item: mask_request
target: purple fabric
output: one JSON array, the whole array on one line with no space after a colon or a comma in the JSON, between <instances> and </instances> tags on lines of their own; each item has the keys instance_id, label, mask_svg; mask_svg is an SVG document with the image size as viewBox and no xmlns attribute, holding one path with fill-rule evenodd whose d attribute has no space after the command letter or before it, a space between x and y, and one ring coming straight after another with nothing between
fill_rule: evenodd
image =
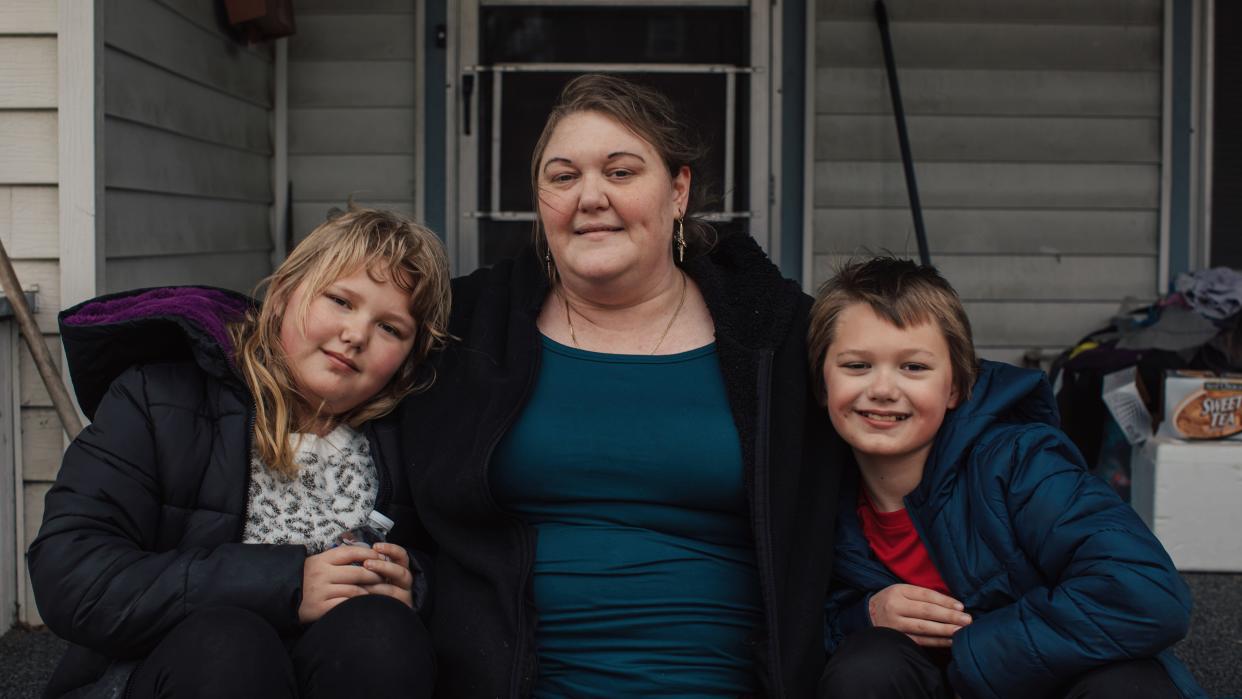
<instances>
[{"instance_id":1,"label":"purple fabric","mask_svg":"<svg viewBox=\"0 0 1242 699\"><path fill-rule=\"evenodd\" d=\"M232 344L226 328L227 324L241 318L248 306L247 301L236 295L217 289L201 287L168 287L154 289L136 294L87 303L72 315L63 319L64 324L74 326L102 325L149 318L174 316L187 319L209 334L228 355L232 355Z\"/></svg>"}]
</instances>

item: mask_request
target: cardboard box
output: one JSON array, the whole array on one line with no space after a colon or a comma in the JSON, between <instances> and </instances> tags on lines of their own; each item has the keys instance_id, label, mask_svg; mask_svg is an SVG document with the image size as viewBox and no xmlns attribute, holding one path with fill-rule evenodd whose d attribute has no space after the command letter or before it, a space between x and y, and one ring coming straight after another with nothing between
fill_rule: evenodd
<instances>
[{"instance_id":1,"label":"cardboard box","mask_svg":"<svg viewBox=\"0 0 1242 699\"><path fill-rule=\"evenodd\" d=\"M1171 371L1166 374L1164 385L1164 405L1163 418L1158 435L1187 440L1242 440L1242 375L1232 374L1218 375L1207 372Z\"/></svg>"},{"instance_id":2,"label":"cardboard box","mask_svg":"<svg viewBox=\"0 0 1242 699\"><path fill-rule=\"evenodd\" d=\"M1188 442L1156 437L1132 452L1131 504L1167 550L1179 571L1242 572L1242 538L1237 533L1242 522L1239 506L1242 501L1242 442L1227 440L1211 442Z\"/></svg>"}]
</instances>

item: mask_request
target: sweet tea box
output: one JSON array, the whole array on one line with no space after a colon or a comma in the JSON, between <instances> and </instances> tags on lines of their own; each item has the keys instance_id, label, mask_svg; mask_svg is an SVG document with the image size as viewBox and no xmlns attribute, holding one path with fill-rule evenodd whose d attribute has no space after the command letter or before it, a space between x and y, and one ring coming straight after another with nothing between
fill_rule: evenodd
<instances>
[{"instance_id":1,"label":"sweet tea box","mask_svg":"<svg viewBox=\"0 0 1242 699\"><path fill-rule=\"evenodd\" d=\"M1242 374L1215 374L1208 372L1179 370L1167 372L1164 385L1164 412L1159 434L1185 440L1242 440Z\"/></svg>"}]
</instances>

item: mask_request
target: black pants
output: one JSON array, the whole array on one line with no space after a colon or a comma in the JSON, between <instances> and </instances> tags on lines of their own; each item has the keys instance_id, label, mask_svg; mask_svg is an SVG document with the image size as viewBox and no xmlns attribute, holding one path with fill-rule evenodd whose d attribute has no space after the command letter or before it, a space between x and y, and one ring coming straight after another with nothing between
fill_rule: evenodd
<instances>
[{"instance_id":1,"label":"black pants","mask_svg":"<svg viewBox=\"0 0 1242 699\"><path fill-rule=\"evenodd\" d=\"M879 699L884 698L951 699L954 695L944 670L932 655L901 633L887 628L870 628L848 636L829 660L821 677L818 694L819 699ZM1070 682L1057 696L1068 699L1176 699L1181 696L1161 664L1153 658L1112 663L1092 670ZM1005 668L997 668L997 673L1005 673Z\"/></svg>"},{"instance_id":2,"label":"black pants","mask_svg":"<svg viewBox=\"0 0 1242 699\"><path fill-rule=\"evenodd\" d=\"M361 596L338 605L294 639L282 639L268 622L252 612L236 608L218 608L194 613L174 628L135 670L129 681L127 696L133 699L207 697L327 698L332 697L431 697L435 668L428 634L416 613L394 599L381 596Z\"/></svg>"}]
</instances>

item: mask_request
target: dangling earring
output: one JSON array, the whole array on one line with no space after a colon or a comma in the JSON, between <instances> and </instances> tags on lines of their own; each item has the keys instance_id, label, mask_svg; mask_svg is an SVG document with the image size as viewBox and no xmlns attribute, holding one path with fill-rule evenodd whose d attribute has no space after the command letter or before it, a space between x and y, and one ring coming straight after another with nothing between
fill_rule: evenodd
<instances>
[{"instance_id":1,"label":"dangling earring","mask_svg":"<svg viewBox=\"0 0 1242 699\"><path fill-rule=\"evenodd\" d=\"M675 242L678 252L678 262L684 262L684 255L686 247L686 242L684 232L684 219L680 216L677 220L677 229L675 235Z\"/></svg>"},{"instance_id":2,"label":"dangling earring","mask_svg":"<svg viewBox=\"0 0 1242 699\"><path fill-rule=\"evenodd\" d=\"M550 285L555 281L554 273L555 275L554 264L550 253L550 249L545 249L545 259L546 273Z\"/></svg>"}]
</instances>

